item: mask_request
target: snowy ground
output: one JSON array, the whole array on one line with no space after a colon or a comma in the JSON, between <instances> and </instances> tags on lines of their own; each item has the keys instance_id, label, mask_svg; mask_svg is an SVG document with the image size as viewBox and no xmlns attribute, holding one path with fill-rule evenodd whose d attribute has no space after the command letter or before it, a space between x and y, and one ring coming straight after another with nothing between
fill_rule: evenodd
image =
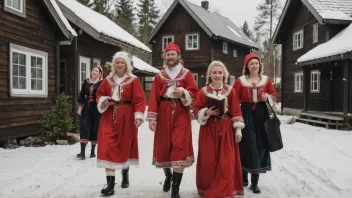
<instances>
[{"instance_id":1,"label":"snowy ground","mask_svg":"<svg viewBox=\"0 0 352 198\"><path fill-rule=\"evenodd\" d=\"M337 131L314 127L298 123L291 125L283 123L282 128L285 149L272 154L273 171L267 173L260 176L261 195L255 195L245 188L245 197L273 197L277 198L292 197L352 197L352 132ZM106 182L104 170L96 168L96 160L88 158L84 161L77 160L75 156L79 150L79 144L68 146L48 146L40 148L27 148L23 147L13 150L0 149L0 197L28 197L32 198L37 197L85 197L89 198L100 197L100 191ZM123 198L165 198L170 197L169 193L162 193L163 171L152 166L151 161L153 137L145 122L140 130L139 134L140 156L140 166L130 168L130 187L122 190L119 185L121 181L120 173L117 173L117 184L114 197ZM195 165L185 171L181 187L181 197L186 198L197 198L195 179ZM195 153L197 153L197 140L199 124L193 120L193 140ZM281 120L289 120L289 116L280 116ZM87 156L89 151L88 145Z\"/></svg>"}]
</instances>

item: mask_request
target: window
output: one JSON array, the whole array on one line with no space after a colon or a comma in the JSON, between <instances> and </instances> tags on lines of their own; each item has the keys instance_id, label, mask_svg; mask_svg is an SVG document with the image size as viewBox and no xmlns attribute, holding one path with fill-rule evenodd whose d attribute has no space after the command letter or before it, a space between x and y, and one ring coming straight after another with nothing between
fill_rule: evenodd
<instances>
[{"instance_id":1,"label":"window","mask_svg":"<svg viewBox=\"0 0 352 198\"><path fill-rule=\"evenodd\" d=\"M174 36L163 36L162 39L162 50L164 50L170 42L174 42Z\"/></svg>"},{"instance_id":2,"label":"window","mask_svg":"<svg viewBox=\"0 0 352 198\"><path fill-rule=\"evenodd\" d=\"M233 86L233 85L235 81L235 76L232 76L231 74L229 81L229 85L232 86Z\"/></svg>"},{"instance_id":3,"label":"window","mask_svg":"<svg viewBox=\"0 0 352 198\"><path fill-rule=\"evenodd\" d=\"M5 3L4 10L11 13L18 15L18 16L25 17L25 0L4 0Z\"/></svg>"},{"instance_id":4,"label":"window","mask_svg":"<svg viewBox=\"0 0 352 198\"><path fill-rule=\"evenodd\" d=\"M192 73L193 76L198 86L198 73Z\"/></svg>"},{"instance_id":5,"label":"window","mask_svg":"<svg viewBox=\"0 0 352 198\"><path fill-rule=\"evenodd\" d=\"M45 52L32 49L14 44L10 44L10 76L11 74L10 83L10 96L27 97L46 97L47 95L48 87L47 83L48 75L47 69L48 65L48 54Z\"/></svg>"},{"instance_id":6,"label":"window","mask_svg":"<svg viewBox=\"0 0 352 198\"><path fill-rule=\"evenodd\" d=\"M144 87L145 91L150 91L151 89L154 78L155 77L145 77L145 83L144 81L145 85Z\"/></svg>"},{"instance_id":7,"label":"window","mask_svg":"<svg viewBox=\"0 0 352 198\"><path fill-rule=\"evenodd\" d=\"M293 38L293 50L295 50L302 49L303 47L303 29L300 30L294 33Z\"/></svg>"},{"instance_id":8,"label":"window","mask_svg":"<svg viewBox=\"0 0 352 198\"><path fill-rule=\"evenodd\" d=\"M317 94L320 90L320 72L317 70L313 70L315 71L311 71L311 92L316 92Z\"/></svg>"},{"instance_id":9,"label":"window","mask_svg":"<svg viewBox=\"0 0 352 198\"><path fill-rule=\"evenodd\" d=\"M303 73L297 73L294 75L295 81L294 79L295 85L295 87L294 92L299 93L299 92L303 92Z\"/></svg>"},{"instance_id":10,"label":"window","mask_svg":"<svg viewBox=\"0 0 352 198\"><path fill-rule=\"evenodd\" d=\"M228 43L227 42L223 42L223 52L224 54L228 54Z\"/></svg>"},{"instance_id":11,"label":"window","mask_svg":"<svg viewBox=\"0 0 352 198\"><path fill-rule=\"evenodd\" d=\"M94 57L93 62L93 67L97 66L101 66L101 62L100 59L95 59Z\"/></svg>"},{"instance_id":12,"label":"window","mask_svg":"<svg viewBox=\"0 0 352 198\"><path fill-rule=\"evenodd\" d=\"M318 24L314 24L313 27L313 43L317 43L318 41Z\"/></svg>"},{"instance_id":13,"label":"window","mask_svg":"<svg viewBox=\"0 0 352 198\"><path fill-rule=\"evenodd\" d=\"M199 38L198 34L186 34L186 50L198 50L199 48Z\"/></svg>"},{"instance_id":14,"label":"window","mask_svg":"<svg viewBox=\"0 0 352 198\"><path fill-rule=\"evenodd\" d=\"M80 56L80 60L79 75L79 80L78 84L79 83L78 87L80 90L84 82L84 80L90 77L90 60L92 59Z\"/></svg>"},{"instance_id":15,"label":"window","mask_svg":"<svg viewBox=\"0 0 352 198\"><path fill-rule=\"evenodd\" d=\"M233 57L237 57L238 55L237 54L237 50L233 50Z\"/></svg>"}]
</instances>

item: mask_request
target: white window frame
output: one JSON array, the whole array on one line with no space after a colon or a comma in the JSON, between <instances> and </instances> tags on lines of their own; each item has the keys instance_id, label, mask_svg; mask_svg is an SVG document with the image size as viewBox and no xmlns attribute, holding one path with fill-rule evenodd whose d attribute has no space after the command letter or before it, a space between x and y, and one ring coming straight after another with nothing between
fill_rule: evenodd
<instances>
[{"instance_id":1,"label":"white window frame","mask_svg":"<svg viewBox=\"0 0 352 198\"><path fill-rule=\"evenodd\" d=\"M299 72L301 73L295 73L294 76L294 92L297 93L302 93L303 91L303 72Z\"/></svg>"},{"instance_id":2,"label":"white window frame","mask_svg":"<svg viewBox=\"0 0 352 198\"><path fill-rule=\"evenodd\" d=\"M164 51L164 50L168 44L171 42L174 42L175 38L174 40L174 35L164 35L166 36L162 36L162 51ZM169 39L170 37L172 41L169 42L169 43L165 43L164 40L165 39Z\"/></svg>"},{"instance_id":3,"label":"white window frame","mask_svg":"<svg viewBox=\"0 0 352 198\"><path fill-rule=\"evenodd\" d=\"M237 50L234 49L233 52L233 57L238 57Z\"/></svg>"},{"instance_id":4,"label":"white window frame","mask_svg":"<svg viewBox=\"0 0 352 198\"><path fill-rule=\"evenodd\" d=\"M303 48L304 40L304 33L303 29L301 29L297 31L293 34L293 51L298 50ZM297 36L300 36L300 40L296 39L299 37Z\"/></svg>"},{"instance_id":5,"label":"white window frame","mask_svg":"<svg viewBox=\"0 0 352 198\"><path fill-rule=\"evenodd\" d=\"M96 66L100 66L101 68L101 60L96 58L93 58L93 64L92 68L95 67L95 62L96 64Z\"/></svg>"},{"instance_id":6,"label":"white window frame","mask_svg":"<svg viewBox=\"0 0 352 198\"><path fill-rule=\"evenodd\" d=\"M189 50L199 50L199 34L197 33L194 33L190 34L186 34L185 37L185 44L186 48L184 49ZM191 37L196 36L197 36L197 48L193 48L193 45L190 49L188 46L188 36L193 36Z\"/></svg>"},{"instance_id":7,"label":"white window frame","mask_svg":"<svg viewBox=\"0 0 352 198\"><path fill-rule=\"evenodd\" d=\"M81 56L80 55L79 62L79 71L77 72L79 72L78 76L79 75L78 88L80 91L83 81L84 83L84 80L90 77L91 63L91 59L87 57ZM82 79L81 76L81 63L85 63L87 64L86 71L86 78Z\"/></svg>"},{"instance_id":8,"label":"white window frame","mask_svg":"<svg viewBox=\"0 0 352 198\"><path fill-rule=\"evenodd\" d=\"M198 85L199 76L198 73L192 73L193 77L194 77L197 84Z\"/></svg>"},{"instance_id":9,"label":"white window frame","mask_svg":"<svg viewBox=\"0 0 352 198\"><path fill-rule=\"evenodd\" d=\"M313 25L313 44L318 42L318 23L317 23Z\"/></svg>"},{"instance_id":10,"label":"white window frame","mask_svg":"<svg viewBox=\"0 0 352 198\"><path fill-rule=\"evenodd\" d=\"M229 85L232 86L233 86L233 85L235 82L235 76L231 75L228 77L230 77L229 81Z\"/></svg>"},{"instance_id":11,"label":"white window frame","mask_svg":"<svg viewBox=\"0 0 352 198\"><path fill-rule=\"evenodd\" d=\"M12 6L7 3L8 0L4 0L3 3L4 1L4 11L6 11L19 16L22 17L26 17L25 13L26 1L27 0L18 0L20 5L20 9L18 9ZM14 0L10 0L12 4L12 2Z\"/></svg>"},{"instance_id":12,"label":"white window frame","mask_svg":"<svg viewBox=\"0 0 352 198\"><path fill-rule=\"evenodd\" d=\"M223 42L223 52L224 54L228 54L228 43L227 42Z\"/></svg>"},{"instance_id":13,"label":"white window frame","mask_svg":"<svg viewBox=\"0 0 352 198\"><path fill-rule=\"evenodd\" d=\"M318 70L312 70L311 72L310 87L310 91L313 93L319 93L320 91L320 71ZM315 81L317 83L317 87L318 88L314 89L314 85ZM316 79L314 78L315 74L317 76Z\"/></svg>"},{"instance_id":14,"label":"white window frame","mask_svg":"<svg viewBox=\"0 0 352 198\"><path fill-rule=\"evenodd\" d=\"M9 74L10 80L10 96L15 97L47 97L48 95L48 53L46 52L33 49L14 44L10 43L10 70ZM14 52L27 55L26 56L26 89L17 89L13 88L13 54ZM31 58L32 56L37 57L42 59L42 90L38 91L39 90L31 90Z\"/></svg>"}]
</instances>

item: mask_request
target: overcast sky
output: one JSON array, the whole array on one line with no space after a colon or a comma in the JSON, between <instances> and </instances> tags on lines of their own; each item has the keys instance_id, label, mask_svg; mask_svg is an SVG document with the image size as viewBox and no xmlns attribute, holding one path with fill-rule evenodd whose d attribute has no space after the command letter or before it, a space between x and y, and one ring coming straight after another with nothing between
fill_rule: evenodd
<instances>
[{"instance_id":1,"label":"overcast sky","mask_svg":"<svg viewBox=\"0 0 352 198\"><path fill-rule=\"evenodd\" d=\"M259 2L264 1L262 0L208 0L209 2L209 10L211 11L215 11L224 16L229 18L231 20L238 26L242 25L246 20L249 24L251 29L253 26L255 17L258 13L256 9L257 5L258 7ZM163 9L165 4L174 2L172 1L174 0L155 0L156 4L157 2ZM188 1L198 5L200 6L202 0L188 0ZM283 7L286 0L280 0L281 2L281 6ZM162 1L167 2L167 3L162 3Z\"/></svg>"}]
</instances>

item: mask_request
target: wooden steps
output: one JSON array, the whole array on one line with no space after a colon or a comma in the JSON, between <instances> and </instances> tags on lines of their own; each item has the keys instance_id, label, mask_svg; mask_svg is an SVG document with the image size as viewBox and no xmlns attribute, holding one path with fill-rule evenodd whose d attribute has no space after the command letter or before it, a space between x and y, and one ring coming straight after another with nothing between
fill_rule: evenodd
<instances>
[{"instance_id":1,"label":"wooden steps","mask_svg":"<svg viewBox=\"0 0 352 198\"><path fill-rule=\"evenodd\" d=\"M326 114L323 112L318 112L320 113L315 112L309 113L311 112L302 112L299 118L296 118L296 121L299 122L315 126L319 126L324 127L329 129L330 128L339 129L343 127L345 123L344 118L339 116L334 115L330 115Z\"/></svg>"}]
</instances>

